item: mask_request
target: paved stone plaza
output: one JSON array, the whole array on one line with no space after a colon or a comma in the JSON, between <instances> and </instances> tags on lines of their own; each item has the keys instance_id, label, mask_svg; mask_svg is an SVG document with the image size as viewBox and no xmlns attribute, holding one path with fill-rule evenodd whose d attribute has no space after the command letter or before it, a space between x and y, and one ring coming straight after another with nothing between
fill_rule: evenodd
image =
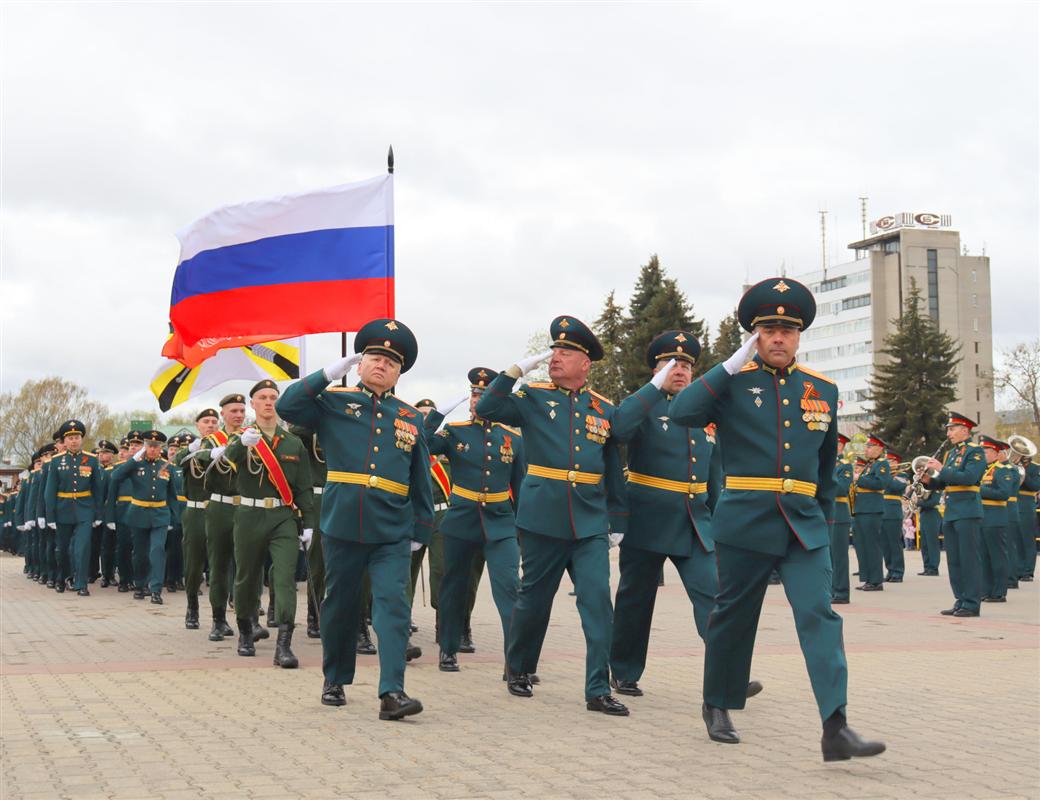
<instances>
[{"instance_id":1,"label":"paved stone plaza","mask_svg":"<svg viewBox=\"0 0 1040 800\"><path fill-rule=\"evenodd\" d=\"M853 593L853 605L841 607L850 667L850 723L864 735L885 739L889 751L876 759L823 765L819 748L820 727L782 587L770 587L761 621L753 673L766 690L733 717L744 743L734 747L708 741L699 714L703 648L694 631L690 606L670 565L658 601L643 698L629 699L630 718L611 718L585 711L582 694L584 645L566 577L556 602L534 699L511 698L501 680L501 636L485 576L473 622L478 654L460 657L462 672L448 675L437 671L432 609L417 607L415 615L424 656L407 669L406 690L424 702L425 713L401 723L377 720L377 657L359 657L359 674L343 709L320 706L320 644L299 632L294 643L302 668L287 672L272 667L273 638L258 644L257 658L238 658L232 640L210 644L205 622L198 632L183 629L184 593L169 595L161 608L95 585L90 598L56 594L22 578L21 561L3 553L0 563L2 610L2 692L0 696L1 798L166 798L627 798L1033 798L1040 797L1040 583L1022 584L1005 605L984 604L980 619L950 619L936 613L952 603L943 559L941 578L918 577L920 558L908 553L907 582L874 594Z\"/></svg>"}]
</instances>

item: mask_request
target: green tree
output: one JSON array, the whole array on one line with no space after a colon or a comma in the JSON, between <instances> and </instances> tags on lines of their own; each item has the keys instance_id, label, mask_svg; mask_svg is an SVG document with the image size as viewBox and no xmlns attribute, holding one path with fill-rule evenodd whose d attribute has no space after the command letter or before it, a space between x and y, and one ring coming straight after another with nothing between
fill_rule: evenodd
<instances>
[{"instance_id":1,"label":"green tree","mask_svg":"<svg viewBox=\"0 0 1040 800\"><path fill-rule=\"evenodd\" d=\"M0 453L12 459L12 463L29 465L32 453L42 445L50 443L53 435L62 423L70 419L77 419L86 426L88 442L94 442L110 416L108 408L102 403L90 400L84 387L56 376L25 382L17 393L10 392L0 395Z\"/></svg>"},{"instance_id":2,"label":"green tree","mask_svg":"<svg viewBox=\"0 0 1040 800\"><path fill-rule=\"evenodd\" d=\"M621 361L624 351L624 334L625 320L623 308L615 302L615 293L612 289L606 299L601 313L592 326L603 347L604 355L600 361L594 362L590 371L589 386L618 404L624 396L624 386Z\"/></svg>"},{"instance_id":3,"label":"green tree","mask_svg":"<svg viewBox=\"0 0 1040 800\"><path fill-rule=\"evenodd\" d=\"M718 326L716 338L713 347L713 355L716 363L724 361L736 352L743 343L743 332L738 320L736 310L721 321Z\"/></svg>"},{"instance_id":4,"label":"green tree","mask_svg":"<svg viewBox=\"0 0 1040 800\"><path fill-rule=\"evenodd\" d=\"M941 331L935 321L926 313L922 313L921 293L913 279L900 317L892 322L894 329L885 339L881 352L887 359L877 367L870 386L876 432L901 454L908 457L933 452L943 440L946 409L956 401L957 366L960 362L959 347L952 337Z\"/></svg>"}]
</instances>

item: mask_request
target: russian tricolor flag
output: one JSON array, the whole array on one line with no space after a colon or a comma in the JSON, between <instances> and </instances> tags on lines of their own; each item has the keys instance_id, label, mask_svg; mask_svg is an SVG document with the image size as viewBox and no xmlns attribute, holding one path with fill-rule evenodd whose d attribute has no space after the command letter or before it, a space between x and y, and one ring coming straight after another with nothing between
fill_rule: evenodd
<instances>
[{"instance_id":1,"label":"russian tricolor flag","mask_svg":"<svg viewBox=\"0 0 1040 800\"><path fill-rule=\"evenodd\" d=\"M174 333L162 353L176 359L183 350L204 341L220 348L322 332L354 331L373 318L394 316L394 239L392 174L357 183L219 208L177 233L182 252L173 283L170 318Z\"/></svg>"}]
</instances>

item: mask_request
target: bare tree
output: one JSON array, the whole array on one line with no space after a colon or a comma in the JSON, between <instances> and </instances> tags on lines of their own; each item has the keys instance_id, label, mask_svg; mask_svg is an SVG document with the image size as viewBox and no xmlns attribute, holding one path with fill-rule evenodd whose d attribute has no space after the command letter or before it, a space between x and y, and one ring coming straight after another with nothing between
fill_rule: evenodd
<instances>
[{"instance_id":1,"label":"bare tree","mask_svg":"<svg viewBox=\"0 0 1040 800\"><path fill-rule=\"evenodd\" d=\"M993 387L1008 394L1016 406L1028 410L1032 415L1034 425L1040 430L1040 339L1029 341L1001 351L1001 366L994 372Z\"/></svg>"},{"instance_id":2,"label":"bare tree","mask_svg":"<svg viewBox=\"0 0 1040 800\"><path fill-rule=\"evenodd\" d=\"M0 451L12 458L14 463L28 464L33 452L41 446L52 441L52 436L63 422L74 418L84 423L91 442L110 417L109 409L103 404L89 399L85 387L54 376L26 382L17 393L11 392L0 395Z\"/></svg>"}]
</instances>

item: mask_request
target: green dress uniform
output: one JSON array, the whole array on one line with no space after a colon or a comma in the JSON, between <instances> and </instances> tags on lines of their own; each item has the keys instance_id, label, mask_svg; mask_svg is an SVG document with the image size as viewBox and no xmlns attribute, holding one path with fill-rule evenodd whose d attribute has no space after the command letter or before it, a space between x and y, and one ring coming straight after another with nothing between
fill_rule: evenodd
<instances>
[{"instance_id":1,"label":"green dress uniform","mask_svg":"<svg viewBox=\"0 0 1040 800\"><path fill-rule=\"evenodd\" d=\"M820 716L826 724L837 714L843 719L847 695L847 666L842 637L842 618L831 608L832 574L828 520L833 518L838 435L830 414L838 407L838 389L830 379L795 362L781 369L769 366L757 355L733 376L721 363L693 382L672 402L671 417L680 425L702 426L716 422L726 484L716 506L712 522L720 587L706 637L704 701L715 710L744 708L758 622L771 571L777 567L790 604ZM789 278L774 278L752 287L739 302L738 316L745 329L752 330L758 325L791 324L804 330L815 316L815 302L807 288Z\"/></svg>"},{"instance_id":2,"label":"green dress uniform","mask_svg":"<svg viewBox=\"0 0 1040 800\"><path fill-rule=\"evenodd\" d=\"M1030 461L1022 465L1025 472L1018 493L1019 532L1022 544L1022 560L1018 573L1019 580L1032 581L1034 577L1035 565L1037 558L1037 536L1038 530L1037 507L1037 494L1040 490L1040 466Z\"/></svg>"},{"instance_id":3,"label":"green dress uniform","mask_svg":"<svg viewBox=\"0 0 1040 800\"><path fill-rule=\"evenodd\" d=\"M939 511L939 505L942 498L942 491L929 491L927 495L918 501L918 519L923 565L922 575L938 576L941 556L939 537L942 523L942 516Z\"/></svg>"},{"instance_id":4,"label":"green dress uniform","mask_svg":"<svg viewBox=\"0 0 1040 800\"><path fill-rule=\"evenodd\" d=\"M110 585L114 569L112 565L113 561L111 555L114 550L110 548L106 553L106 547L111 541L110 532L106 525L100 523L92 532L92 539L90 559L91 582L100 577L102 589ZM106 512L107 493L110 474L114 466L110 463L106 465L102 460L102 455L106 453L114 456L118 451L117 446L106 440L102 439L97 442L95 452L98 457L98 468L101 485L101 517L103 523Z\"/></svg>"},{"instance_id":5,"label":"green dress uniform","mask_svg":"<svg viewBox=\"0 0 1040 800\"><path fill-rule=\"evenodd\" d=\"M311 638L320 638L319 611L325 590L325 569L322 551L320 523L322 500L327 478L327 466L324 455L316 434L308 428L296 425L290 425L289 430L303 442L310 468L313 500L313 518L317 523L313 528L312 538L307 553L307 636ZM367 620L367 614L363 611L363 618Z\"/></svg>"},{"instance_id":6,"label":"green dress uniform","mask_svg":"<svg viewBox=\"0 0 1040 800\"><path fill-rule=\"evenodd\" d=\"M457 669L454 658L459 651L468 616L474 557L480 554L487 565L493 598L500 617L504 644L508 643L510 621L519 589L519 551L516 535L514 508L519 500L525 465L522 435L515 429L477 417L449 424L437 433L444 416L434 410L427 415L425 428L431 455L447 457L452 477L451 502L440 523L444 558L444 576L440 586L438 612L441 667L448 670ZM468 373L471 391L482 394L497 372L484 368L475 368Z\"/></svg>"},{"instance_id":7,"label":"green dress uniform","mask_svg":"<svg viewBox=\"0 0 1040 800\"><path fill-rule=\"evenodd\" d=\"M903 550L903 495L909 483L905 477L895 473L891 473L883 494L882 533L884 563L887 571L884 581L889 582L902 582L905 570L905 562ZM890 471L900 459L890 453Z\"/></svg>"},{"instance_id":8,"label":"green dress uniform","mask_svg":"<svg viewBox=\"0 0 1040 800\"><path fill-rule=\"evenodd\" d=\"M829 522L832 574L832 602L847 603L850 598L849 549L850 530L852 526L852 517L850 505L850 492L854 477L854 469L849 459L843 458L838 460L834 471L835 499L832 518ZM839 433L839 438L848 438Z\"/></svg>"},{"instance_id":9,"label":"green dress uniform","mask_svg":"<svg viewBox=\"0 0 1040 800\"><path fill-rule=\"evenodd\" d=\"M82 451L74 453L67 450L51 461L48 480L45 490L46 515L56 533L56 549L58 568L57 585L62 592L66 581L72 580L74 589L84 596L88 594L89 570L92 528L101 524L104 514L104 497L98 459L95 454ZM73 434L84 435L85 429L81 422L70 420L62 425L59 431L63 436Z\"/></svg>"},{"instance_id":10,"label":"green dress uniform","mask_svg":"<svg viewBox=\"0 0 1040 800\"><path fill-rule=\"evenodd\" d=\"M609 649L612 636L612 613L609 582L608 533L625 527L622 467L611 431L623 421L619 411L610 401L585 386L571 391L549 382L525 383L517 393L512 391L517 379L505 371L494 378L475 408L481 418L520 428L528 460L516 517L524 573L512 618L507 649L507 668L523 684L512 692L530 695L529 675L535 673L550 617L552 603L565 569L570 567L586 644L585 696L589 709L621 714L628 712L609 695ZM550 324L552 347L579 348L594 361L602 357L602 348L590 329L577 319L561 315ZM593 708L593 704L617 705L616 710ZM661 394L651 385L648 397L655 400ZM639 423L629 411L630 428Z\"/></svg>"},{"instance_id":11,"label":"green dress uniform","mask_svg":"<svg viewBox=\"0 0 1040 800\"><path fill-rule=\"evenodd\" d=\"M236 570L234 589L236 615L240 632L248 631L248 646L239 655L252 655L252 613L259 605L264 566L269 551L272 562L270 575L275 597L275 617L279 630L275 665L292 668L297 665L289 648L295 621L296 597L295 572L298 552L301 548L299 519L304 530L316 528L312 479L305 444L279 424L271 437L261 431L262 441L255 447L248 447L242 443L242 431L233 436L224 456L236 465L236 491L240 499L235 511L234 528L234 546ZM287 497L280 492L275 478L258 450L266 444L279 467L290 491ZM276 388L271 380L258 383L251 395L261 388Z\"/></svg>"},{"instance_id":12,"label":"green dress uniform","mask_svg":"<svg viewBox=\"0 0 1040 800\"><path fill-rule=\"evenodd\" d=\"M1024 558L1022 537L1020 531L1020 527L1018 507L1018 494L1024 476L1017 466L1008 462L1004 462L1004 466L1009 468L1012 482L1012 489L1008 501L1007 514L1008 518L1007 535L1008 578L1007 583L1008 588L1019 589L1019 574L1020 566Z\"/></svg>"},{"instance_id":13,"label":"green dress uniform","mask_svg":"<svg viewBox=\"0 0 1040 800\"><path fill-rule=\"evenodd\" d=\"M160 604L165 570L165 545L167 533L172 522L177 496L170 462L160 457L153 460L143 457L138 460L130 459L113 469L112 480L114 484L122 484L125 479L129 486L129 506L126 512L126 523L132 532L133 546L133 564L136 588L135 597L142 598L146 590L151 593L153 603ZM153 430L142 435L144 443L165 441L165 434Z\"/></svg>"},{"instance_id":14,"label":"green dress uniform","mask_svg":"<svg viewBox=\"0 0 1040 800\"><path fill-rule=\"evenodd\" d=\"M165 565L165 584L168 592L175 592L179 586L183 586L183 532L182 521L187 502L185 493L183 471L171 458L167 457L171 464L171 475L176 493L176 500L171 510L171 525L167 535ZM180 452L184 444L179 436L174 436L168 444L179 448L176 452Z\"/></svg>"},{"instance_id":15,"label":"green dress uniform","mask_svg":"<svg viewBox=\"0 0 1040 800\"><path fill-rule=\"evenodd\" d=\"M316 432L323 449L328 468L320 521L327 587L320 611L324 677L323 702L340 706L344 701L339 686L354 683L362 577L367 568L370 575L373 595L372 621L379 641L380 678L377 692L382 697L403 692L405 661L410 616L407 598L411 542L429 543L433 514L429 469L429 451L421 429L423 421L421 413L388 391L378 395L362 383L349 387L331 386L322 369L289 386L276 404L281 418ZM402 373L412 366L418 349L411 331L399 321L383 319L368 323L354 338L355 351L384 353L403 362Z\"/></svg>"},{"instance_id":16,"label":"green dress uniform","mask_svg":"<svg viewBox=\"0 0 1040 800\"><path fill-rule=\"evenodd\" d=\"M869 461L854 484L855 510L855 537L860 540L861 562L859 566L860 577L863 582L860 588L866 590L882 590L884 577L882 555L882 522L884 507L884 492L891 480L890 465L883 456ZM868 443L884 447L884 443L875 437L868 437Z\"/></svg>"},{"instance_id":17,"label":"green dress uniform","mask_svg":"<svg viewBox=\"0 0 1040 800\"><path fill-rule=\"evenodd\" d=\"M41 573L40 555L35 527L35 519L30 526L29 499L33 491L33 486L40 474L39 451L33 454L32 461L28 476L21 482L18 497L15 508L15 524L23 529L24 548L26 553L27 572L31 580L38 581Z\"/></svg>"},{"instance_id":18,"label":"green dress uniform","mask_svg":"<svg viewBox=\"0 0 1040 800\"><path fill-rule=\"evenodd\" d=\"M51 469L50 463L60 452L52 445L50 450L43 454L40 474L33 488L31 503L44 569L47 588L56 588L60 585L57 546L57 537L55 531L50 528L48 523L54 521L46 519L45 492Z\"/></svg>"},{"instance_id":19,"label":"green dress uniform","mask_svg":"<svg viewBox=\"0 0 1040 800\"><path fill-rule=\"evenodd\" d=\"M205 466L195 457L195 453L185 446L176 453L173 460L180 469L183 483L184 505L181 517L184 581L187 606L184 627L191 629L199 629L199 607L198 596L201 586L207 557L206 512L210 494L206 486ZM196 417L196 422L207 416L218 416L214 409L206 409Z\"/></svg>"},{"instance_id":20,"label":"green dress uniform","mask_svg":"<svg viewBox=\"0 0 1040 800\"><path fill-rule=\"evenodd\" d=\"M1002 602L1006 597L1008 585L1008 552L1007 543L1008 499L1014 489L1015 479L997 459L989 464L980 482L980 494L983 510L980 551L982 576L982 600L989 602ZM985 435L981 440L984 447L999 451L1006 445Z\"/></svg>"},{"instance_id":21,"label":"green dress uniform","mask_svg":"<svg viewBox=\"0 0 1040 800\"><path fill-rule=\"evenodd\" d=\"M127 520L130 507L131 489L129 477L117 481L113 477L115 467L110 475L106 493L107 514L106 519L108 529L115 532L115 559L118 572L118 587L120 592L128 592L135 584L133 561L133 532ZM128 434L128 444L132 442L140 442L140 434L136 431Z\"/></svg>"},{"instance_id":22,"label":"green dress uniform","mask_svg":"<svg viewBox=\"0 0 1040 800\"><path fill-rule=\"evenodd\" d=\"M956 616L978 616L982 591L979 546L980 527L983 515L979 484L986 469L985 458L981 448L966 441L957 445L947 455L938 477L930 479L929 488L946 490L945 507L942 531L947 556L950 582L955 600L950 612L963 611ZM963 424L970 428L976 424L969 418L951 411L950 424Z\"/></svg>"},{"instance_id":23,"label":"green dress uniform","mask_svg":"<svg viewBox=\"0 0 1040 800\"><path fill-rule=\"evenodd\" d=\"M627 529L620 545L620 580L615 599L610 665L615 686L621 694L640 695L637 685L645 668L658 580L665 561L670 559L676 568L691 603L696 631L703 640L718 587L712 532L712 512L722 486L721 461L713 430L680 425L672 419L673 395L644 388L622 400L618 410L623 418L633 417L622 431L615 425L614 438L627 445ZM651 368L672 358L693 364L700 355L700 344L691 332L673 330L659 335L649 344L646 361Z\"/></svg>"}]
</instances>

